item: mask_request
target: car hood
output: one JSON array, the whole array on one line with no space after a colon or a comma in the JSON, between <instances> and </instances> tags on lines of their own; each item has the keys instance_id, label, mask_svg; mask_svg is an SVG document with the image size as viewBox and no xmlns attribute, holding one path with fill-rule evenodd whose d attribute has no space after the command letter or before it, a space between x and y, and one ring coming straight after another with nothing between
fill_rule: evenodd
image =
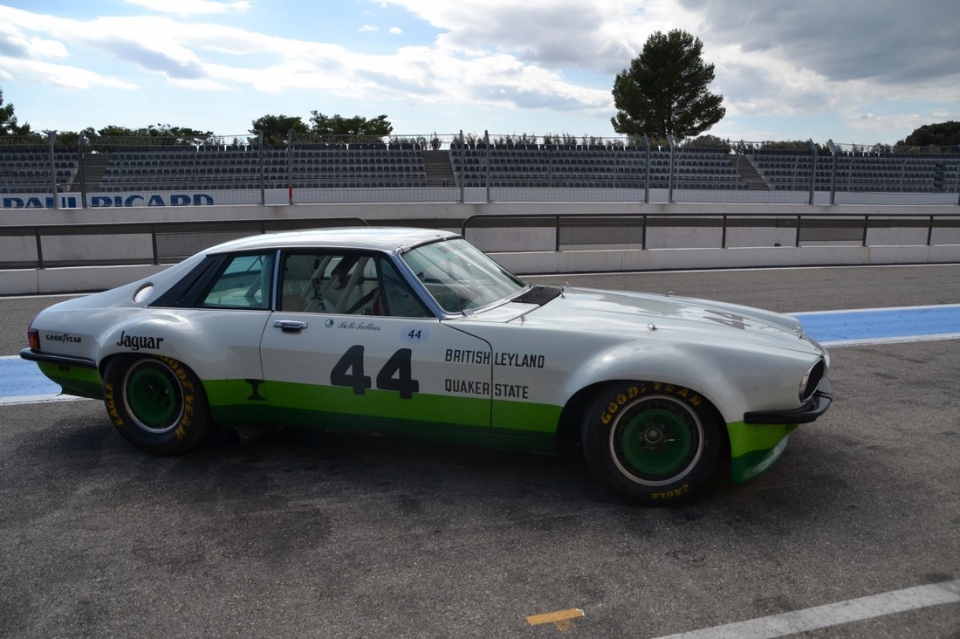
<instances>
[{"instance_id":1,"label":"car hood","mask_svg":"<svg viewBox=\"0 0 960 639\"><path fill-rule=\"evenodd\" d=\"M711 342L736 341L807 352L820 349L803 337L802 325L794 317L750 307L707 300L674 296L577 288L566 288L561 296L541 306L512 303L482 313L476 318L489 321L520 322L525 326L540 326L551 329L609 333L627 336L656 335L661 338Z\"/></svg>"}]
</instances>

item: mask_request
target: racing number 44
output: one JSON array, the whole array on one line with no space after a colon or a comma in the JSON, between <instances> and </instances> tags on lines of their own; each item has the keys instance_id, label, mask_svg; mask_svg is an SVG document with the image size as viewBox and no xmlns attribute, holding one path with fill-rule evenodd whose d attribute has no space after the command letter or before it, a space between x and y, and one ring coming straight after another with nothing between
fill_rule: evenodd
<instances>
[{"instance_id":1,"label":"racing number 44","mask_svg":"<svg viewBox=\"0 0 960 639\"><path fill-rule=\"evenodd\" d=\"M376 388L380 390L397 391L402 399L412 399L414 393L419 392L419 381L412 378L412 349L403 348L396 351L387 361L376 376ZM331 370L331 384L336 386L352 387L354 394L363 395L367 389L373 387L371 376L364 375L364 346L356 345L349 348Z\"/></svg>"}]
</instances>

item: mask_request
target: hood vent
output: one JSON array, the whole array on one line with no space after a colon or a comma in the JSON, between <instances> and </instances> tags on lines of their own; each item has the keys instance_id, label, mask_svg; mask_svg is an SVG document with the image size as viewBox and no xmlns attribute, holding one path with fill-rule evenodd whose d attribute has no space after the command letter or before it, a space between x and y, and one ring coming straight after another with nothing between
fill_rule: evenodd
<instances>
[{"instance_id":1,"label":"hood vent","mask_svg":"<svg viewBox=\"0 0 960 639\"><path fill-rule=\"evenodd\" d=\"M527 303L542 306L561 295L562 289L558 287L544 286L533 286L530 290L512 300L514 302Z\"/></svg>"}]
</instances>

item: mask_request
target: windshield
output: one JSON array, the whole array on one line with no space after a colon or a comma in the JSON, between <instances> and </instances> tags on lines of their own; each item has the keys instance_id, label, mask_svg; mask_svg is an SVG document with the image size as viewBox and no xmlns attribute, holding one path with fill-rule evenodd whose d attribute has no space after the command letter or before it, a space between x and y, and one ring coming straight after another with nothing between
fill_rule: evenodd
<instances>
[{"instance_id":1,"label":"windshield","mask_svg":"<svg viewBox=\"0 0 960 639\"><path fill-rule=\"evenodd\" d=\"M513 295L526 288L526 284L505 270L479 250L462 238L425 245L403 254L402 258L444 310L453 313L484 306Z\"/></svg>"}]
</instances>

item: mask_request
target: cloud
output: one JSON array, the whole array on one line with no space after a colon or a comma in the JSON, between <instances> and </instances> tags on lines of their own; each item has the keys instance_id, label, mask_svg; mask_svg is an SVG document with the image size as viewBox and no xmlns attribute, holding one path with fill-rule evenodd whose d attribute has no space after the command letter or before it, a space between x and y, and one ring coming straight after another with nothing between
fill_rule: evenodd
<instances>
[{"instance_id":1,"label":"cloud","mask_svg":"<svg viewBox=\"0 0 960 639\"><path fill-rule=\"evenodd\" d=\"M474 102L521 108L539 108L553 104L555 108L593 110L609 107L609 91L589 89L566 80L561 73L505 52L489 51L465 56L463 50L440 46L405 47L389 53L375 55L359 53L338 45L292 39L209 23L188 23L157 16L106 17L84 22L22 12L13 21L70 43L74 47L90 47L108 52L119 61L165 77L180 87L226 87L272 93L285 90L320 89L348 99L383 100L386 95L412 104L444 99L456 103ZM0 21L5 16L0 6Z\"/></svg>"},{"instance_id":2,"label":"cloud","mask_svg":"<svg viewBox=\"0 0 960 639\"><path fill-rule=\"evenodd\" d=\"M936 78L956 77L958 70L956 62L960 57L960 4L935 0L917 0L907 3L897 0L808 0L802 3L788 2L741 3L735 0L679 0L681 5L702 15L701 39L722 44L737 44L745 54L759 59L774 58L791 60L798 66L812 70L831 82L867 79L886 84L910 84Z\"/></svg>"},{"instance_id":3,"label":"cloud","mask_svg":"<svg viewBox=\"0 0 960 639\"><path fill-rule=\"evenodd\" d=\"M525 62L552 69L575 68L591 70L600 73L615 73L626 67L652 31L693 22L693 15L678 9L674 0L592 0L589 4L578 0L527 0L520 4L512 0L460 0L456 2L441 0L388 0L389 4L401 7L442 32L436 43L438 47L471 56L499 53L512 55Z\"/></svg>"},{"instance_id":4,"label":"cloud","mask_svg":"<svg viewBox=\"0 0 960 639\"><path fill-rule=\"evenodd\" d=\"M924 99L955 114L960 97L960 5L944 0L915 0L909 5L891 0L809 0L801 5L781 0L745 4L731 0L529 0L368 0L371 16L357 31L405 35L389 45L374 38L345 34L337 42L356 41L348 45L286 37L282 26L275 36L262 23L246 29L217 24L219 16L248 10L252 2L201 0L126 0L129 5L149 9L140 15L69 19L0 6L0 76L39 83L46 72L57 87L132 86L134 80L124 82L98 74L90 53L105 52L144 89L174 87L200 91L229 91L272 96L285 91L325 92L323 99L393 105L412 110L423 104L436 105L436 113L484 109L498 117L523 119L521 111L562 113L605 128L614 111L610 93L614 74L627 67L652 32L683 28L705 41L704 59L716 65L716 79L711 89L722 94L729 114L717 129L745 131L742 120L758 116L804 119L823 114L869 133L911 118L891 105ZM920 119L931 109L926 106L913 109ZM376 14L377 8L390 10L389 19Z\"/></svg>"},{"instance_id":5,"label":"cloud","mask_svg":"<svg viewBox=\"0 0 960 639\"><path fill-rule=\"evenodd\" d=\"M220 2L212 0L124 0L129 4L141 6L154 11L182 15L217 14L235 11L245 11L251 8L251 2L247 0L239 0L228 2Z\"/></svg>"},{"instance_id":6,"label":"cloud","mask_svg":"<svg viewBox=\"0 0 960 639\"><path fill-rule=\"evenodd\" d=\"M6 55L11 57L36 59L49 58L64 58L68 56L68 51L62 42L36 37L28 37L19 29L9 22L0 22L0 55Z\"/></svg>"},{"instance_id":7,"label":"cloud","mask_svg":"<svg viewBox=\"0 0 960 639\"><path fill-rule=\"evenodd\" d=\"M139 88L134 84L121 79L102 75L85 69L72 66L19 58L11 58L0 56L0 68L5 78L9 79L15 77L28 83L43 85L50 85L63 88L87 90L102 87L129 90Z\"/></svg>"},{"instance_id":8,"label":"cloud","mask_svg":"<svg viewBox=\"0 0 960 639\"><path fill-rule=\"evenodd\" d=\"M184 55L177 55L171 49L151 48L130 40L119 38L115 40L104 39L100 41L100 45L120 59L134 64L146 70L162 73L171 78L196 80L203 77L205 73L200 63L188 52Z\"/></svg>"}]
</instances>

